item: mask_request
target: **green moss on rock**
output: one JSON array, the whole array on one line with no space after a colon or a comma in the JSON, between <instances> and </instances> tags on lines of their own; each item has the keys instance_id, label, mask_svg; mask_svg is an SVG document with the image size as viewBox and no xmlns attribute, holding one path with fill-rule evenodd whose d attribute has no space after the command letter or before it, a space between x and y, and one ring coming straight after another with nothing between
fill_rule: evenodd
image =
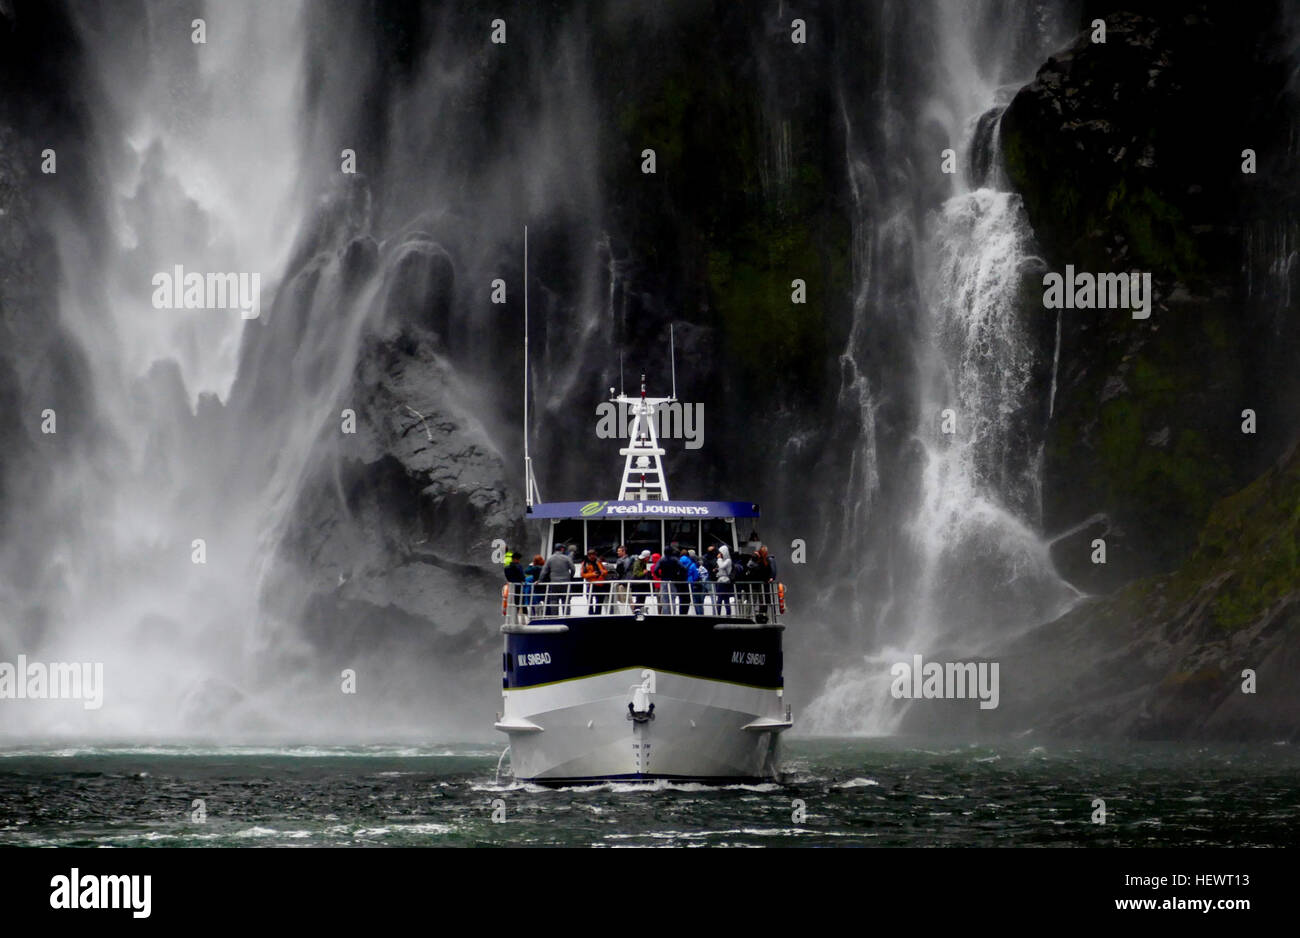
<instances>
[{"instance_id":1,"label":"green moss on rock","mask_svg":"<svg viewBox=\"0 0 1300 938\"><path fill-rule=\"evenodd\" d=\"M1197 552L1185 575L1206 578L1226 576L1211 606L1216 625L1233 630L1255 621L1274 603L1300 587L1300 461L1293 450L1289 461L1271 470L1242 491L1216 505L1203 532Z\"/></svg>"},{"instance_id":2,"label":"green moss on rock","mask_svg":"<svg viewBox=\"0 0 1300 938\"><path fill-rule=\"evenodd\" d=\"M795 377L801 383L812 379L823 355L826 332L825 312L828 295L845 290L848 272L843 247L834 242L823 247L810 227L790 221L775 220L766 225L758 224L708 254L707 273L710 296L731 349L735 352L740 366L752 377L770 373ZM792 280L799 278L806 283L806 303L792 302Z\"/></svg>"}]
</instances>

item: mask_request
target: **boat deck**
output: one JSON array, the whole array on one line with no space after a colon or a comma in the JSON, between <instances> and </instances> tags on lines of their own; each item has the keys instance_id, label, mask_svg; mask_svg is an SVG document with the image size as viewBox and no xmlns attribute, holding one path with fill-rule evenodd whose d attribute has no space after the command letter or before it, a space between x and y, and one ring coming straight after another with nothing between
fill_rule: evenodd
<instances>
[{"instance_id":1,"label":"boat deck","mask_svg":"<svg viewBox=\"0 0 1300 938\"><path fill-rule=\"evenodd\" d=\"M659 582L644 580L609 580L593 583L576 579L566 583L504 584L502 592L502 610L506 626L561 621L577 617L618 616L702 616L724 623L776 623L785 612L784 588L780 584L767 582L703 583Z\"/></svg>"}]
</instances>

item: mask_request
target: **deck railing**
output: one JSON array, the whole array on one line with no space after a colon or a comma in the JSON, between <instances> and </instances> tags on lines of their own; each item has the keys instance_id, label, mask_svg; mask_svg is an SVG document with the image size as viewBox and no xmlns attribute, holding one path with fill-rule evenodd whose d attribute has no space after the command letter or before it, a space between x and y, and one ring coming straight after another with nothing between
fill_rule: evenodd
<instances>
[{"instance_id":1,"label":"deck railing","mask_svg":"<svg viewBox=\"0 0 1300 938\"><path fill-rule=\"evenodd\" d=\"M593 583L576 579L562 583L506 583L502 589L502 612L508 624L519 624L546 619L604 615L697 615L749 621L774 621L785 612L784 586L774 582L694 583L641 580L609 580Z\"/></svg>"}]
</instances>

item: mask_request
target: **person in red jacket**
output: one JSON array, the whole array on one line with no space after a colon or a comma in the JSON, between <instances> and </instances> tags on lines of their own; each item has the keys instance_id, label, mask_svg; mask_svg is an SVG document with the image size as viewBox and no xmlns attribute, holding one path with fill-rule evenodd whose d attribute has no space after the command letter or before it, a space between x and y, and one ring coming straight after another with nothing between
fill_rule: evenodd
<instances>
[{"instance_id":1,"label":"person in red jacket","mask_svg":"<svg viewBox=\"0 0 1300 938\"><path fill-rule=\"evenodd\" d=\"M659 565L662 555L657 552L651 555L649 562L649 577L651 581L651 589L656 601L656 605L662 605L662 601L663 590L662 579L659 572Z\"/></svg>"}]
</instances>

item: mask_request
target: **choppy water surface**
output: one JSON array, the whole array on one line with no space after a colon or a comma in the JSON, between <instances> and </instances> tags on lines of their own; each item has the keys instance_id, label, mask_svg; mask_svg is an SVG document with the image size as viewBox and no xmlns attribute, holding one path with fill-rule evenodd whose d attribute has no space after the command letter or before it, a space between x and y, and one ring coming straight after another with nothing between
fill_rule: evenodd
<instances>
[{"instance_id":1,"label":"choppy water surface","mask_svg":"<svg viewBox=\"0 0 1300 938\"><path fill-rule=\"evenodd\" d=\"M1060 845L1064 846L1285 845L1300 843L1300 755L1294 746L948 744L894 739L796 739L787 744L785 783L713 788L695 784L616 784L554 790L495 779L499 750L484 744L334 747L108 746L10 746L0 750L0 843L38 846L262 845L339 846L593 845L598 846L721 845ZM1107 824L1092 824L1094 797L1106 802ZM206 821L193 820L195 799L203 799ZM504 806L505 823L493 822L494 801ZM794 818L800 800L805 817Z\"/></svg>"}]
</instances>

